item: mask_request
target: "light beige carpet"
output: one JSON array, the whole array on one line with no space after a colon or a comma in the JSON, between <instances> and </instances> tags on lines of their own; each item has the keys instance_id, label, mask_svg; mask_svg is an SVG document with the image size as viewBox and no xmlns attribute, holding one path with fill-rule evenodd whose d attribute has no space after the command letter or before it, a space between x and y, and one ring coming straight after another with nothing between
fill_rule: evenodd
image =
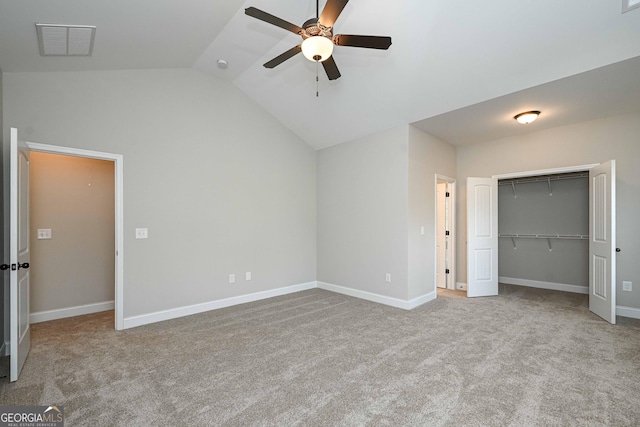
<instances>
[{"instance_id":1,"label":"light beige carpet","mask_svg":"<svg viewBox=\"0 0 640 427\"><path fill-rule=\"evenodd\" d=\"M511 286L501 286L501 296L488 298L441 297L412 311L400 310L317 289L123 331L114 332L111 312L32 325L32 351L17 384L0 383L0 405L64 404L68 426L341 425L517 426L552 425L636 426L640 424L640 321L621 318L615 327L588 312L586 296Z\"/></svg>"}]
</instances>

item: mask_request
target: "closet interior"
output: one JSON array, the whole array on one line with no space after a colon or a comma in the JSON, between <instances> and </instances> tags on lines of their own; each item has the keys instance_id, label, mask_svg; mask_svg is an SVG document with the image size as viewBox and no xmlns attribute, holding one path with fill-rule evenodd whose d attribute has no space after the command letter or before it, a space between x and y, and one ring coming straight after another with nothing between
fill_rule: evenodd
<instances>
[{"instance_id":1,"label":"closet interior","mask_svg":"<svg viewBox=\"0 0 640 427\"><path fill-rule=\"evenodd\" d=\"M560 174L503 179L498 182L499 262L499 282L504 283L582 293L588 293L589 273L588 267L589 235L589 172L585 171Z\"/></svg>"}]
</instances>

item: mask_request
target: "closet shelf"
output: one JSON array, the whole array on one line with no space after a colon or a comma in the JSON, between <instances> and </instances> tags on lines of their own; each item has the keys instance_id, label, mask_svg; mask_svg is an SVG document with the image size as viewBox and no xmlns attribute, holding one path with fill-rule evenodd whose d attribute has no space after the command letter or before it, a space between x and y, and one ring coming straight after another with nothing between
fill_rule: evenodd
<instances>
[{"instance_id":1,"label":"closet shelf","mask_svg":"<svg viewBox=\"0 0 640 427\"><path fill-rule=\"evenodd\" d=\"M588 171L586 172L579 172L559 174L545 175L529 177L519 178L514 178L502 179L498 181L498 185L506 185L519 184L539 182L545 182L563 180L569 179L586 178L590 177Z\"/></svg>"},{"instance_id":2,"label":"closet shelf","mask_svg":"<svg viewBox=\"0 0 640 427\"><path fill-rule=\"evenodd\" d=\"M514 250L518 248L515 242L516 237L517 238L546 239L549 251L553 250L551 243L551 239L583 240L588 239L590 235L583 235L579 234L573 235L547 234L499 234L498 236L501 238L511 238Z\"/></svg>"},{"instance_id":3,"label":"closet shelf","mask_svg":"<svg viewBox=\"0 0 640 427\"><path fill-rule=\"evenodd\" d=\"M518 178L499 180L497 185L511 185L514 197L517 199L516 184L532 183L539 182L545 182L548 184L549 196L553 195L551 182L561 180L583 178L589 178L589 172L572 172L574 173L557 174L537 176L532 177Z\"/></svg>"},{"instance_id":4,"label":"closet shelf","mask_svg":"<svg viewBox=\"0 0 640 427\"><path fill-rule=\"evenodd\" d=\"M581 240L588 239L589 235L578 234L574 235L549 234L499 234L499 237L510 238L523 238L546 239L566 239Z\"/></svg>"}]
</instances>

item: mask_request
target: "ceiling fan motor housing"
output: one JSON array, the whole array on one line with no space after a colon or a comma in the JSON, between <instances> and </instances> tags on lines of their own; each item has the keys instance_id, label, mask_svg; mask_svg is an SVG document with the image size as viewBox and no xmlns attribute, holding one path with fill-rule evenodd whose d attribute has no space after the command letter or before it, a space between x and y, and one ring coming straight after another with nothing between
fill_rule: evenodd
<instances>
[{"instance_id":1,"label":"ceiling fan motor housing","mask_svg":"<svg viewBox=\"0 0 640 427\"><path fill-rule=\"evenodd\" d=\"M331 39L333 38L332 27L326 27L319 23L317 18L312 18L303 23L303 30L301 34L302 38L305 39L315 36L322 36Z\"/></svg>"}]
</instances>

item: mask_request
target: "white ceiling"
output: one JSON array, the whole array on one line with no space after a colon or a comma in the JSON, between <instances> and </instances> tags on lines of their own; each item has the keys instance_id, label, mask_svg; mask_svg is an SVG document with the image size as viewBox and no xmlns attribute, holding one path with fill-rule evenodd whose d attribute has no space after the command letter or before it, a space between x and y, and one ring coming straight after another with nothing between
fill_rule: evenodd
<instances>
[{"instance_id":1,"label":"white ceiling","mask_svg":"<svg viewBox=\"0 0 640 427\"><path fill-rule=\"evenodd\" d=\"M0 0L0 68L5 72L193 67L230 81L312 146L319 149L410 122L453 144L468 144L631 111L640 111L640 8L622 15L622 0L453 1L449 0L350 1L335 24L334 33L388 35L394 41L388 52L337 46L333 55L343 77L330 83L320 66L319 95L316 99L316 65L299 55L271 70L261 65L301 41L298 36L245 15L243 9L251 5L298 25L316 14L314 0L186 0L32 0L26 1ZM40 57L34 23L97 25L93 57L72 58ZM544 111L537 122L524 128L511 119L515 113L530 108ZM215 66L218 59L228 60L229 68L223 71Z\"/></svg>"},{"instance_id":2,"label":"white ceiling","mask_svg":"<svg viewBox=\"0 0 640 427\"><path fill-rule=\"evenodd\" d=\"M456 145L464 145L493 140L579 122L618 115L640 110L640 56L631 59L513 93L412 123L417 127L439 138ZM542 112L538 120L532 124L522 126L515 121L514 116L519 112L538 110Z\"/></svg>"}]
</instances>

